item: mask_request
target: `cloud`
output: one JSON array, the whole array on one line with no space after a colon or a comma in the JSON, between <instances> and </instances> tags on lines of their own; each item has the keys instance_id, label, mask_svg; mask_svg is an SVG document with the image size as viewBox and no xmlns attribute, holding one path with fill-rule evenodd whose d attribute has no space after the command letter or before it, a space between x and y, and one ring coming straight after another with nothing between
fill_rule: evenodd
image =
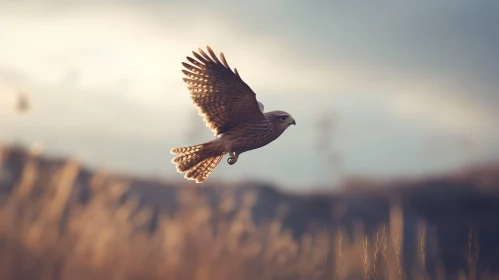
<instances>
[{"instance_id":1,"label":"cloud","mask_svg":"<svg viewBox=\"0 0 499 280\"><path fill-rule=\"evenodd\" d=\"M345 153L346 170L384 173L413 171L452 165L452 156L433 159L434 166L426 167L423 152L427 136L439 133L470 137L479 143L480 156L497 148L492 132L498 115L498 43L493 33L497 20L490 3L480 2L471 5L464 1L419 2L407 4L384 1L376 4L366 1L321 2L315 1L231 2L216 0L209 3L201 1L46 1L0 4L0 33L3 39L0 48L0 89L3 95L0 104L0 123L3 135L11 137L24 131L32 138L56 137L68 152L79 147L94 161L124 163L123 150L131 150L128 155L137 159L127 167L146 170L162 164L146 155L155 154L138 148L140 143L152 148L164 147L166 158L170 146L193 144L183 136L194 112L182 79L180 62L196 48L210 44L216 52L224 52L230 65L237 68L243 78L253 89L268 110L281 109L291 112L300 125L272 147L244 155L248 165L237 170L224 166L217 176L232 178L256 173L272 178L271 165L289 181L310 182L316 174L312 170L322 163L314 160L315 121L322 111L332 107L338 114L340 123L334 145ZM34 104L32 113L21 120L9 109L17 90L27 91ZM311 163L307 170L296 165L278 165L282 161ZM268 158L265 165L258 165L263 157ZM103 139L99 145L93 138ZM288 154L292 146L296 153ZM170 160L160 159L167 165ZM400 154L410 155L401 159Z\"/></svg>"}]
</instances>

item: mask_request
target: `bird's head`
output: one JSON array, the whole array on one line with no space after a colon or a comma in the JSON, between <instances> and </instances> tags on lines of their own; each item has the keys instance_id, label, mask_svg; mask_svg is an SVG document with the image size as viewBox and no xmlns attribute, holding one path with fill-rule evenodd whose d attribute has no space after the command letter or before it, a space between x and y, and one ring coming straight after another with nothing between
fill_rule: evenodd
<instances>
[{"instance_id":1,"label":"bird's head","mask_svg":"<svg viewBox=\"0 0 499 280\"><path fill-rule=\"evenodd\" d=\"M281 128L285 129L291 125L296 125L296 121L294 119L289 113L282 111L271 111L264 114L268 117L267 118L271 120L273 124Z\"/></svg>"}]
</instances>

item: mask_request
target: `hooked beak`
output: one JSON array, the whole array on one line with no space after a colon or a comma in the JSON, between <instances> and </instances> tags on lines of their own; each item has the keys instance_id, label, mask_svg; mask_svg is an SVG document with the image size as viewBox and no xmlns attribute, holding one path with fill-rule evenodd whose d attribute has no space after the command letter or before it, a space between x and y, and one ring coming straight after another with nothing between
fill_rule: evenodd
<instances>
[{"instance_id":1,"label":"hooked beak","mask_svg":"<svg viewBox=\"0 0 499 280\"><path fill-rule=\"evenodd\" d=\"M296 122L293 118L293 122L292 120L291 124L296 125Z\"/></svg>"}]
</instances>

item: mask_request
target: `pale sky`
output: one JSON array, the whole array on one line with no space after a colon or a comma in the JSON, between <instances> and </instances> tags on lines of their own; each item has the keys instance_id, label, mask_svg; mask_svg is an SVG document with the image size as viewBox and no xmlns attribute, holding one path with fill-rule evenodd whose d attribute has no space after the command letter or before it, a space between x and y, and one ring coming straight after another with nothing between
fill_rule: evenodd
<instances>
[{"instance_id":1,"label":"pale sky","mask_svg":"<svg viewBox=\"0 0 499 280\"><path fill-rule=\"evenodd\" d=\"M29 143L40 143L48 153L76 155L91 165L160 176L169 179L182 179L171 162L170 148L211 140L213 136L200 117L193 119L196 109L191 105L187 90L182 80L181 63L192 50L209 45L217 52L223 52L231 66L236 68L268 110L280 109L291 113L298 123L277 140L264 148L243 154L236 165L230 166L223 160L211 176L216 179L235 180L258 178L293 188L304 188L324 183L329 173L325 163L328 156L315 150L317 139L317 120L326 110L333 110L337 120L330 143L332 152L340 152L343 159L342 173L378 176L411 176L451 170L470 163L497 159L499 155L499 131L496 126L499 115L499 3L488 1L445 0L436 2L427 0L408 3L392 1L318 1L200 1L0 1L0 141L7 142L19 139ZM18 116L14 109L17 91L27 92L33 107L28 115ZM202 130L195 139L187 138L186 133L193 125Z\"/></svg>"}]
</instances>

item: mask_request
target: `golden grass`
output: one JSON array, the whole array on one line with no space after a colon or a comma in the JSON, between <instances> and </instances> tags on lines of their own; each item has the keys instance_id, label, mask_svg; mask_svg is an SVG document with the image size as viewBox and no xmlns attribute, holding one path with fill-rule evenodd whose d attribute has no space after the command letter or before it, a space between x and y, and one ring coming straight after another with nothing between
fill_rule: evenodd
<instances>
[{"instance_id":1,"label":"golden grass","mask_svg":"<svg viewBox=\"0 0 499 280\"><path fill-rule=\"evenodd\" d=\"M174 280L305 279L430 279L426 270L426 224L421 224L418 239L420 252L418 269L409 275L404 268L402 255L403 215L400 204L395 200L391 207L389 222L381 225L373 234L366 234L362 223L358 221L355 233L351 236L343 228L309 228L300 238L295 238L290 230L283 227L283 218L287 210L285 204L276 218L257 224L252 219L251 210L256 201L256 194L248 191L239 202L232 191L227 190L220 194L221 201L215 209L193 188L187 187L179 190L179 207L175 214L159 213L157 228L152 234L144 230L153 215L153 208L141 206L137 197L131 197L122 204L118 201L130 186L126 179L113 178L102 172L93 173L87 187L76 181L81 165L75 161L68 161L59 168L48 168L38 165L35 154L26 158L21 177L10 195L2 198L0 213L0 279L58 279L62 280L97 279L170 279ZM463 274L466 279L477 279L478 246L476 233L471 229L469 237L469 274ZM90 187L91 196L87 204L74 203L74 188ZM442 273L434 279L444 279Z\"/></svg>"}]
</instances>

